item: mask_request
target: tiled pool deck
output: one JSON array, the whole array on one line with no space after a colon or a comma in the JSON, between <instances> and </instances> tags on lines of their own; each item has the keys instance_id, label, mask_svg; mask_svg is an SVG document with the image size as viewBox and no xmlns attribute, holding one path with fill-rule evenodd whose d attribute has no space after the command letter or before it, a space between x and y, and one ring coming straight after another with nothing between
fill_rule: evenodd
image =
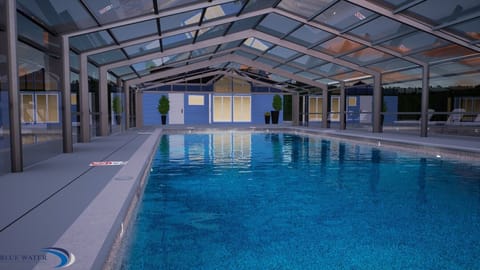
<instances>
[{"instance_id":1,"label":"tiled pool deck","mask_svg":"<svg viewBox=\"0 0 480 270\"><path fill-rule=\"evenodd\" d=\"M0 175L0 269L52 269L59 264L61 255L56 255L46 252L44 248L54 247L63 249L75 255L75 262L67 269L103 269L113 242L122 232L122 224L131 201L137 198L141 190L140 185L162 130L153 128L148 128L141 130L133 130L120 134L96 139L87 144L75 144L73 154L63 154L28 167L23 173ZM286 131L313 134L345 139L388 147L400 147L407 146L411 149L430 154L480 161L480 139L472 137L441 136L435 135L424 138L413 135L385 132L378 135L367 131L339 130L332 129L324 130L314 127L268 126L245 126L239 127L227 126L166 126L165 131L187 130L187 132L206 131L214 129ZM119 166L88 166L93 161L129 161Z\"/></svg>"}]
</instances>

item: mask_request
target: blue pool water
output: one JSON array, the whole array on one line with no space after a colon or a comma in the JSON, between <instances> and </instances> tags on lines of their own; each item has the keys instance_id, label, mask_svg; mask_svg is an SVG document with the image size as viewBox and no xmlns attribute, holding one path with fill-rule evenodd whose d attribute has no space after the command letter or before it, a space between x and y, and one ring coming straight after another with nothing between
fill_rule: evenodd
<instances>
[{"instance_id":1,"label":"blue pool water","mask_svg":"<svg viewBox=\"0 0 480 270\"><path fill-rule=\"evenodd\" d=\"M417 269L480 269L480 166L471 164L452 162L433 157L424 157L371 147L286 134L234 133L164 135L154 159L149 180L132 229L121 269Z\"/></svg>"}]
</instances>

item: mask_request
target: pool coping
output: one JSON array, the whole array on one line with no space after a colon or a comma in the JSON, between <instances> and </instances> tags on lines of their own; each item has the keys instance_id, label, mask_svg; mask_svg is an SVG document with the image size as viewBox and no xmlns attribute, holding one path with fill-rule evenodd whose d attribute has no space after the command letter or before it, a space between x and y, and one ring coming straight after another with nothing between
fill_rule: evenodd
<instances>
[{"instance_id":1,"label":"pool coping","mask_svg":"<svg viewBox=\"0 0 480 270\"><path fill-rule=\"evenodd\" d=\"M149 172L147 169L150 165L162 134L181 133L234 132L283 132L302 135L327 137L331 139L352 141L356 143L372 145L378 147L391 147L423 154L430 154L436 156L440 154L455 159L462 156L469 161L476 160L480 161L480 143L470 148L460 145L448 145L443 142L451 138L438 139L434 142L428 142L429 138L423 138L412 139L413 136L394 136L390 134L347 131L288 126L253 126L231 127L215 127L172 126L155 129L152 133L148 131L149 137L135 152L128 161L128 163L120 169L104 188L57 241L54 246L59 246L76 251L77 261L68 269L118 269L118 257L121 253L125 233L134 214L139 201L143 194L143 189ZM49 269L45 265L37 264L36 269ZM78 234L86 236L79 239Z\"/></svg>"}]
</instances>

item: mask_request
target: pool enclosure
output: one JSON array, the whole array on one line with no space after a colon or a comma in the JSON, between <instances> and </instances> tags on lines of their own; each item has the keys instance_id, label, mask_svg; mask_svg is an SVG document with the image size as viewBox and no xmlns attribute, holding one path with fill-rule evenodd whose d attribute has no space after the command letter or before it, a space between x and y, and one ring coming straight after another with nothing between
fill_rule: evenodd
<instances>
[{"instance_id":1,"label":"pool enclosure","mask_svg":"<svg viewBox=\"0 0 480 270\"><path fill-rule=\"evenodd\" d=\"M211 1L185 0L96 1L92 0L56 1L0 0L0 79L0 144L2 165L0 171L20 171L33 160L23 160L29 152L48 149L42 158L64 152L72 152L74 142L89 142L92 137L101 136L144 125L147 118L160 116L145 105L147 97L167 95L178 98L169 117L173 124L182 124L177 116L184 113L183 124L200 112L192 123L210 124L218 122L259 124L266 110L271 110L271 99L276 94L281 94L283 104L282 121L295 126L317 123L319 127L346 129L350 123L365 126L373 132L381 132L384 123L400 129L409 123L419 136L428 136L429 127L454 125L470 130L474 136L480 131L480 98L478 90L480 83L480 2L472 0L450 1L421 0L417 1L403 0L215 0ZM179 95L190 108L177 107L182 103Z\"/></svg>"}]
</instances>

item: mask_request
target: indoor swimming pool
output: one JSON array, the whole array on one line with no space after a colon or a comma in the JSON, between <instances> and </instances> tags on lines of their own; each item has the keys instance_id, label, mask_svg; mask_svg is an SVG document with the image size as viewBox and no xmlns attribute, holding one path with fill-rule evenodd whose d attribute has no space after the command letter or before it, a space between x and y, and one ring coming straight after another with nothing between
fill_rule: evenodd
<instances>
[{"instance_id":1,"label":"indoor swimming pool","mask_svg":"<svg viewBox=\"0 0 480 270\"><path fill-rule=\"evenodd\" d=\"M120 269L387 269L480 269L480 167L476 164L447 160L435 155L416 155L386 148L327 139L319 137L280 133L225 132L208 134L178 134L162 135L152 165L143 196L129 230Z\"/></svg>"}]
</instances>

